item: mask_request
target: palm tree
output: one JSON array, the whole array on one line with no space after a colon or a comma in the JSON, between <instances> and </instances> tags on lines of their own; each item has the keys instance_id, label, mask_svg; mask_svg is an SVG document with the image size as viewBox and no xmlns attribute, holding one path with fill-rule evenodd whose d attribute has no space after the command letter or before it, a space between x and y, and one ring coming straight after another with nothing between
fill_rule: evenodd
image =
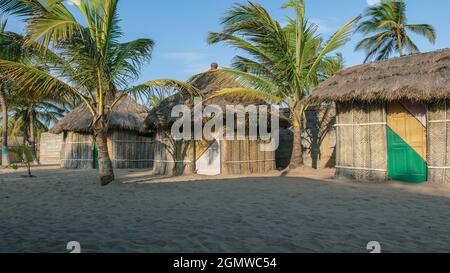
<instances>
[{"instance_id":1,"label":"palm tree","mask_svg":"<svg viewBox=\"0 0 450 273\"><path fill-rule=\"evenodd\" d=\"M396 52L402 57L406 52L411 53L420 52L417 46L413 41L407 32L411 32L425 37L430 43L434 44L436 40L436 32L433 26L426 24L408 24L406 13L407 6L405 1L401 0L382 0L379 4L368 8L364 15L369 19L360 23L357 30L364 35L374 35L363 39L356 45L356 51L364 50L366 53L365 63L371 60L382 60L387 59Z\"/></svg>"},{"instance_id":2,"label":"palm tree","mask_svg":"<svg viewBox=\"0 0 450 273\"><path fill-rule=\"evenodd\" d=\"M159 87L170 87L191 92L197 91L186 83L173 80L152 80L131 88L128 83L139 78L141 66L150 60L154 42L150 39L139 39L125 43L118 41L123 35L119 26L118 7L119 0L69 0L82 17L77 17L67 8L62 0L0 0L0 9L7 13L23 17L26 24L26 44L45 55L47 62L48 71L39 69L23 63L0 60L0 73L6 74L20 85L25 92L34 92L47 97L58 96L62 94L75 96L87 106L93 117L92 127L99 151L99 174L102 185L106 185L114 180L114 174L108 152L107 141L108 120L111 112L120 100L128 94L137 93L145 93L150 94Z\"/></svg>"},{"instance_id":3,"label":"palm tree","mask_svg":"<svg viewBox=\"0 0 450 273\"><path fill-rule=\"evenodd\" d=\"M13 137L15 136L22 135L30 147L33 153L34 160L37 161L36 152L36 140L41 133L48 131L50 126L54 124L68 113L72 107L71 107L64 101L58 100L42 99L44 98L33 99L33 97L28 97L24 98L13 98L10 104L9 135Z\"/></svg>"},{"instance_id":4,"label":"palm tree","mask_svg":"<svg viewBox=\"0 0 450 273\"><path fill-rule=\"evenodd\" d=\"M8 103L6 98L8 93L10 93L13 86L12 82L8 78L4 76L0 72L0 101L2 116L2 159L1 166L6 167L10 166L8 143ZM22 49L22 45L18 43L16 39L12 39L11 37L16 37L19 35L14 33L6 31L7 19L2 16L0 19L0 58L3 59L12 60L16 61L22 57L23 50Z\"/></svg>"},{"instance_id":5,"label":"palm tree","mask_svg":"<svg viewBox=\"0 0 450 273\"><path fill-rule=\"evenodd\" d=\"M218 77L232 78L241 84L242 88L231 88L218 91L214 96L234 96L244 98L261 99L271 103L289 107L294 134L293 150L290 168L296 168L303 165L301 130L302 130L302 120L306 106L302 101L319 82L329 77L342 67L342 59L332 53L348 41L352 33L352 29L359 18L352 19L326 41L317 32L318 26L308 21L305 17L305 4L303 0L291 0L282 7L292 9L296 13L296 18L289 18L288 26L282 27L280 23L273 19L270 15L261 5L250 2L244 5L240 4L229 10L222 22L224 29L221 33L209 33L209 44L224 42L244 52L246 56L236 56L232 68L223 68L216 71Z\"/></svg>"}]
</instances>

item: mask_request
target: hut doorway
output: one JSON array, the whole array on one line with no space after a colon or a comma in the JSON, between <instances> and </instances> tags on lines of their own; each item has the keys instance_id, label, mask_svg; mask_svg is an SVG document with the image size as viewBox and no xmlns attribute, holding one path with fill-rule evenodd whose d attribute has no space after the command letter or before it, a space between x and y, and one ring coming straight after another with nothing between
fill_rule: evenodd
<instances>
[{"instance_id":1,"label":"hut doorway","mask_svg":"<svg viewBox=\"0 0 450 273\"><path fill-rule=\"evenodd\" d=\"M426 109L425 105L406 101L402 102L389 103L387 107L387 122L388 152L388 173L390 179L405 182L416 183L426 182L428 178L427 163L427 144L426 127L427 123L426 116Z\"/></svg>"},{"instance_id":2,"label":"hut doorway","mask_svg":"<svg viewBox=\"0 0 450 273\"><path fill-rule=\"evenodd\" d=\"M204 151L198 154L198 158L196 164L196 172L201 175L212 175L212 176L221 174L221 152L219 139L209 144L209 146Z\"/></svg>"}]
</instances>

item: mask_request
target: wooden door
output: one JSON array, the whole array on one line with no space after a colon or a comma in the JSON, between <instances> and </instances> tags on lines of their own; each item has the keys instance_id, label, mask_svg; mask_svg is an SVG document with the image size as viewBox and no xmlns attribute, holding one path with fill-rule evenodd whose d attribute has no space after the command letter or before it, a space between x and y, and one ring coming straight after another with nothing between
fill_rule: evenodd
<instances>
[{"instance_id":1,"label":"wooden door","mask_svg":"<svg viewBox=\"0 0 450 273\"><path fill-rule=\"evenodd\" d=\"M409 102L403 103L390 103L387 108L388 138L388 170L390 179L407 182L418 183L427 181L427 164L426 160L427 154L426 123L424 120L426 110L425 106L418 104L413 104Z\"/></svg>"}]
</instances>

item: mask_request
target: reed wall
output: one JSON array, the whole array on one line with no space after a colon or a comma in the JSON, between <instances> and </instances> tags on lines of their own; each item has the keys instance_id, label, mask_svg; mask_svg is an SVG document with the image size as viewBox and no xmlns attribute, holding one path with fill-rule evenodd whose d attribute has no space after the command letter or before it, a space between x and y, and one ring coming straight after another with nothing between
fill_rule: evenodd
<instances>
[{"instance_id":1,"label":"reed wall","mask_svg":"<svg viewBox=\"0 0 450 273\"><path fill-rule=\"evenodd\" d=\"M68 169L89 169L93 168L93 145L94 141L92 135L88 134L83 134L72 132L65 132L64 135L64 142L62 146L61 155L61 167Z\"/></svg>"},{"instance_id":2,"label":"reed wall","mask_svg":"<svg viewBox=\"0 0 450 273\"><path fill-rule=\"evenodd\" d=\"M122 169L153 169L154 151L154 140L152 137L139 135L135 132L120 130L114 130L109 134L108 145L109 153L113 164L113 168Z\"/></svg>"},{"instance_id":3,"label":"reed wall","mask_svg":"<svg viewBox=\"0 0 450 273\"><path fill-rule=\"evenodd\" d=\"M276 169L276 160L274 151L262 151L259 146L267 142L259 140L249 140L248 138L244 140L234 140L230 141L226 140L221 140L221 172L225 175L244 175L269 172Z\"/></svg>"},{"instance_id":4,"label":"reed wall","mask_svg":"<svg viewBox=\"0 0 450 273\"><path fill-rule=\"evenodd\" d=\"M442 184L446 184L450 183L450 140L449 142L450 134L450 102L441 101L441 102L432 103L428 105L428 128L427 132L428 144L428 181L431 183Z\"/></svg>"},{"instance_id":5,"label":"reed wall","mask_svg":"<svg viewBox=\"0 0 450 273\"><path fill-rule=\"evenodd\" d=\"M358 103L339 103L337 106L337 118L336 131L337 139L336 162L337 176L354 179L360 181L386 181L388 177L387 166L387 152L386 109L384 104L376 104Z\"/></svg>"}]
</instances>

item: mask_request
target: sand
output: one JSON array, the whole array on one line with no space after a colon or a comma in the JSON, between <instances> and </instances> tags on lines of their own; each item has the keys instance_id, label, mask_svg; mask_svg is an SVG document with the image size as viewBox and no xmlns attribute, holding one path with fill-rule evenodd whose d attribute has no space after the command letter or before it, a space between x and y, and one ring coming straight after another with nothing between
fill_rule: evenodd
<instances>
[{"instance_id":1,"label":"sand","mask_svg":"<svg viewBox=\"0 0 450 273\"><path fill-rule=\"evenodd\" d=\"M367 252L366 246L369 241L380 241L383 252L450 252L450 186L410 185L396 183L384 183L372 184L334 180L332 171L316 171L305 169L289 174L273 173L245 178L231 177L221 177L213 178L194 176L173 179L152 177L151 173L139 171L118 171L119 181L107 187L99 187L95 171L71 170L62 170L50 167L41 167L34 170L36 178L21 178L25 171L0 170L0 252L68 252L65 245L70 241L79 241L83 252L197 252L280 252L284 253L313 252Z\"/></svg>"}]
</instances>

